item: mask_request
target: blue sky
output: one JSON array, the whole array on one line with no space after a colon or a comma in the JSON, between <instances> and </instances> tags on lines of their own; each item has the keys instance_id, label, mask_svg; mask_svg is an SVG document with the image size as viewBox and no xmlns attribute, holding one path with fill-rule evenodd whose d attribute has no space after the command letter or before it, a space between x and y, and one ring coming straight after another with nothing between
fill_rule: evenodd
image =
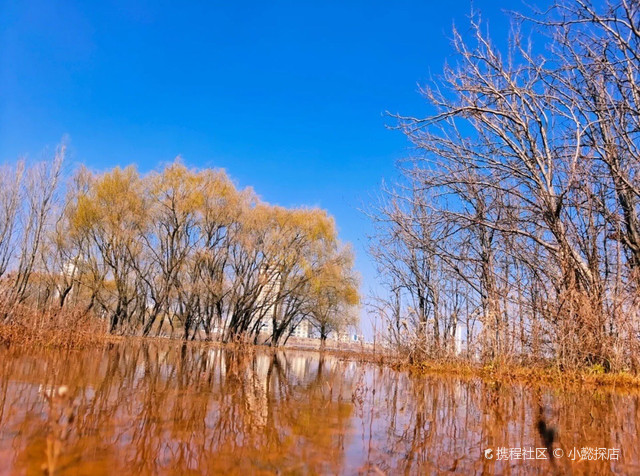
<instances>
[{"instance_id":1,"label":"blue sky","mask_svg":"<svg viewBox=\"0 0 640 476\"><path fill-rule=\"evenodd\" d=\"M343 240L353 243L365 293L376 287L374 267L365 253L370 224L357 209L368 202L384 178L393 180L395 161L411 153L404 135L384 127L393 123L384 111L421 115L427 112L417 86L439 72L451 54L450 37L453 23L466 32L471 1L264 2L158 2L110 1L96 2L0 1L0 163L23 157L39 160L66 136L70 150L70 160L99 170L132 163L145 172L179 155L190 166L224 168L239 186L252 186L265 201L286 206L320 206L335 216ZM496 37L507 35L508 26L504 8L520 8L519 2L481 0L473 3Z\"/></svg>"}]
</instances>

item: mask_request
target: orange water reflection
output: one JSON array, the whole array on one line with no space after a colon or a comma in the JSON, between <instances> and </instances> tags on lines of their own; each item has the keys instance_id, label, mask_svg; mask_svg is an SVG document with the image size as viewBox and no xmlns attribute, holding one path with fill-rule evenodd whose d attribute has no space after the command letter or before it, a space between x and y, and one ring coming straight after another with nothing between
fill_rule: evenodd
<instances>
[{"instance_id":1,"label":"orange water reflection","mask_svg":"<svg viewBox=\"0 0 640 476\"><path fill-rule=\"evenodd\" d=\"M0 474L15 474L152 474L438 474L444 472L502 474L577 474L640 473L639 395L586 390L569 393L438 377L413 377L391 369L302 352L239 352L171 343L133 341L99 349L64 352L56 351L0 352ZM567 456L556 460L496 461L496 447L544 447L538 428L540 419L558 432L552 449L562 449ZM570 461L568 454L573 447L616 448L620 450L619 461ZM484 458L484 448L494 449L491 460Z\"/></svg>"}]
</instances>

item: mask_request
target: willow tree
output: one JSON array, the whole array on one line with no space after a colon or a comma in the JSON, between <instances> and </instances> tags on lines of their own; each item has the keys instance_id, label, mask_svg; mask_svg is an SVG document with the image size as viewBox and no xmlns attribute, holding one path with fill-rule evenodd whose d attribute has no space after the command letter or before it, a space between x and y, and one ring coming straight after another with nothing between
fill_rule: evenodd
<instances>
[{"instance_id":1,"label":"willow tree","mask_svg":"<svg viewBox=\"0 0 640 476\"><path fill-rule=\"evenodd\" d=\"M309 286L309 300L306 306L306 314L311 324L319 334L321 341L321 346L325 346L328 336L334 333L339 334L345 332L348 328L356 325L358 321L358 305L360 301L358 291L358 279L353 270L353 255L349 246L335 249L333 254L328 255L311 279Z\"/></svg>"},{"instance_id":2,"label":"willow tree","mask_svg":"<svg viewBox=\"0 0 640 476\"><path fill-rule=\"evenodd\" d=\"M240 232L242 217L256 201L253 191L249 189L238 191L224 171L203 170L199 173L202 181L202 201L199 209L201 242L192 262L191 274L195 281L199 298L197 302L199 321L196 325L203 327L208 339L212 338L213 328L221 329L225 327L226 311L229 307L229 297L233 293L229 272L234 246L241 238Z\"/></svg>"},{"instance_id":3,"label":"willow tree","mask_svg":"<svg viewBox=\"0 0 640 476\"><path fill-rule=\"evenodd\" d=\"M272 306L275 272L266 263L265 243L271 230L269 221L271 214L268 204L256 203L243 208L238 218L238 222L233 226L233 239L231 243L227 277L229 289L226 298L225 340L230 340L257 333L261 322Z\"/></svg>"},{"instance_id":4,"label":"willow tree","mask_svg":"<svg viewBox=\"0 0 640 476\"><path fill-rule=\"evenodd\" d=\"M229 308L229 318L227 328L227 338L246 334L257 337L266 319L270 320L271 334L266 341L272 345L277 345L287 338L305 315L304 309L310 298L310 284L313 277L336 247L337 237L333 221L324 211L315 209L287 209L262 203L257 203L246 208L240 216L239 227L232 245L229 262L231 285L231 291L228 296Z\"/></svg>"},{"instance_id":5,"label":"willow tree","mask_svg":"<svg viewBox=\"0 0 640 476\"><path fill-rule=\"evenodd\" d=\"M18 302L42 310L80 310L83 315L90 313L108 322L108 332L175 335L178 330L184 339L221 337L225 340L258 336L265 319L273 320L269 343L280 344L305 315L313 298L311 280L334 260L338 245L334 222L325 211L314 209L288 209L261 202L251 189L238 190L223 170L189 169L178 160L158 170L140 175L133 166L95 173L82 168L71 177L64 200L58 193L63 148L49 167L41 164L26 169L22 163L0 178L4 186L0 192L0 277L4 284L3 314ZM38 279L30 279L35 271Z\"/></svg>"},{"instance_id":6,"label":"willow tree","mask_svg":"<svg viewBox=\"0 0 640 476\"><path fill-rule=\"evenodd\" d=\"M276 207L272 209L271 231L267 245L268 267L275 270L275 286L276 290L272 318L273 332L270 341L272 345L278 345L282 339L286 340L304 316L303 308L309 298L311 281L316 274L320 273L325 261L333 252L337 243L337 234L334 221L325 211L317 209L306 209L288 210Z\"/></svg>"},{"instance_id":7,"label":"willow tree","mask_svg":"<svg viewBox=\"0 0 640 476\"><path fill-rule=\"evenodd\" d=\"M127 323L134 326L140 323L132 322L135 310L146 309L146 295L140 295L137 269L142 269L141 261L143 257L144 237L149 221L149 207L143 191L144 185L135 168L130 166L124 169L116 168L113 171L95 175L87 174L88 185L85 191L80 191L74 199L73 226L90 239L99 255L99 266L103 267L105 276L104 289L100 303L103 309L109 316L109 331L114 332Z\"/></svg>"},{"instance_id":8,"label":"willow tree","mask_svg":"<svg viewBox=\"0 0 640 476\"><path fill-rule=\"evenodd\" d=\"M201 240L199 229L200 216L199 211L203 202L203 181L197 172L191 171L179 162L175 162L158 173L153 173L144 178L145 198L148 205L149 225L145 233L140 235L145 244L146 260L133 263L144 266L136 268L140 280L146 284L145 288L152 304L148 315L145 319L143 334L148 335L160 314L163 319L178 315L182 323L186 339L196 319L194 313L195 288L192 277L188 271L192 269L190 261Z\"/></svg>"}]
</instances>

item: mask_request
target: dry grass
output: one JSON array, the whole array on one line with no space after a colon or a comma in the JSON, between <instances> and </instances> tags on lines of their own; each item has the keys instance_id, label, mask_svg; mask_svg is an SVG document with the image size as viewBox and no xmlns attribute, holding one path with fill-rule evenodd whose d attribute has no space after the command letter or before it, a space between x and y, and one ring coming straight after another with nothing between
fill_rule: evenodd
<instances>
[{"instance_id":1,"label":"dry grass","mask_svg":"<svg viewBox=\"0 0 640 476\"><path fill-rule=\"evenodd\" d=\"M480 378L489 382L513 383L565 388L587 385L621 390L640 388L640 376L632 372L605 372L602 366L580 367L567 369L553 363L534 362L525 364L504 361L487 364L477 364L461 359L450 358L444 359L409 359L396 352L373 352L366 349L322 349L316 350L294 346L285 348L315 353L319 352L336 356L343 360L374 364L419 374L433 374L464 378ZM68 349L79 349L111 343L127 339L155 340L164 338L142 338L115 336L108 333L103 322L89 314L67 311L34 312L25 307L12 309L11 318L0 323L0 345L18 348L38 347ZM215 342L189 342L189 345L221 346L241 350L243 354L252 355L259 347L244 339L237 339L226 344Z\"/></svg>"},{"instance_id":2,"label":"dry grass","mask_svg":"<svg viewBox=\"0 0 640 476\"><path fill-rule=\"evenodd\" d=\"M57 311L37 312L31 311L26 308L18 308L13 310L9 318L5 318L4 322L0 319L0 344L8 347L19 346L77 349L118 340L122 338L107 334L103 324L93 316L72 311Z\"/></svg>"},{"instance_id":3,"label":"dry grass","mask_svg":"<svg viewBox=\"0 0 640 476\"><path fill-rule=\"evenodd\" d=\"M406 370L414 373L423 374L445 375L466 378L480 378L488 382L496 382L512 384L521 384L541 386L545 387L564 388L583 386L607 387L613 390L636 389L640 388L640 376L627 372L617 372L605 373L599 367L565 370L561 370L558 366L537 364L527 366L503 363L482 365L461 361L439 361L433 360L410 364L397 360L389 365L398 370Z\"/></svg>"},{"instance_id":4,"label":"dry grass","mask_svg":"<svg viewBox=\"0 0 640 476\"><path fill-rule=\"evenodd\" d=\"M32 347L36 346L47 348L76 349L80 349L125 339L122 337L109 335L101 333L97 334L86 330L53 328L37 329L31 328L22 324L0 324L0 345L11 347L21 347L19 346Z\"/></svg>"}]
</instances>

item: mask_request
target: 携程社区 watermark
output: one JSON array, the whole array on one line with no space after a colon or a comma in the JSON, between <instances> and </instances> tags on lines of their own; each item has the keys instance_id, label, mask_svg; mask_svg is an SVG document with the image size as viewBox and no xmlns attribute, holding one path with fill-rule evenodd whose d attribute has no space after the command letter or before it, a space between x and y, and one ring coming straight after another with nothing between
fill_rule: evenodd
<instances>
[{"instance_id":1,"label":"\u643a\u7a0b\u793e\u533a watermark","mask_svg":"<svg viewBox=\"0 0 640 476\"><path fill-rule=\"evenodd\" d=\"M561 458L566 457L571 460L578 461L589 460L593 461L600 460L619 460L620 452L620 448L604 448L590 447L574 448L568 451L558 448L554 449L550 452L546 447L540 448L529 447L517 448L497 447L496 449L488 448L484 450L484 455L485 459L506 460L541 460L553 458Z\"/></svg>"}]
</instances>

